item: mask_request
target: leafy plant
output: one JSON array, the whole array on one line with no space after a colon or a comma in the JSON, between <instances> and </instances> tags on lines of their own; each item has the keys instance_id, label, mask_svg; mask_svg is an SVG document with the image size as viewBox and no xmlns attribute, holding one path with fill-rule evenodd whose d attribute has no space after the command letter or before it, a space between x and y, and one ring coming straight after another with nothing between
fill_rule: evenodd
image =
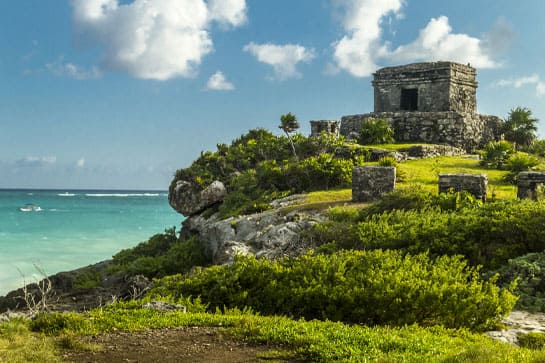
<instances>
[{"instance_id":1,"label":"leafy plant","mask_svg":"<svg viewBox=\"0 0 545 363\"><path fill-rule=\"evenodd\" d=\"M437 199L437 203L443 211L458 211L465 208L480 208L483 204L482 200L476 198L472 194L465 190L461 191L455 191L451 189L446 193L440 193Z\"/></svg>"},{"instance_id":2,"label":"leafy plant","mask_svg":"<svg viewBox=\"0 0 545 363\"><path fill-rule=\"evenodd\" d=\"M509 159L515 152L513 145L507 141L493 141L485 145L484 149L481 155L481 160L480 164L488 168L502 169Z\"/></svg>"},{"instance_id":3,"label":"leafy plant","mask_svg":"<svg viewBox=\"0 0 545 363\"><path fill-rule=\"evenodd\" d=\"M506 181L512 184L516 184L517 182L519 173L521 172L530 170L540 164L536 156L526 154L519 152L511 156L507 161L505 165L505 169L510 171L505 177Z\"/></svg>"},{"instance_id":4,"label":"leafy plant","mask_svg":"<svg viewBox=\"0 0 545 363\"><path fill-rule=\"evenodd\" d=\"M375 119L370 118L362 122L359 135L358 142L363 145L376 144L383 144L392 143L395 141L394 136L394 132L387 121L383 118Z\"/></svg>"}]
</instances>

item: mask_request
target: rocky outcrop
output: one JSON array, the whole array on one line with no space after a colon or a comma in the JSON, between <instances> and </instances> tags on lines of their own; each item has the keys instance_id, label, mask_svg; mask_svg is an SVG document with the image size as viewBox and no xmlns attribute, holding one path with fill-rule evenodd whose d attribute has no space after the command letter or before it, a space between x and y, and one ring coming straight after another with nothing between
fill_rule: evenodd
<instances>
[{"instance_id":1,"label":"rocky outcrop","mask_svg":"<svg viewBox=\"0 0 545 363\"><path fill-rule=\"evenodd\" d=\"M301 232L326 219L324 213L320 211L287 211L282 208L255 214L229 218L221 220L214 215L207 219L199 215L188 218L183 224L183 229L197 236L200 241L205 244L205 251L215 264L223 264L231 262L237 254L252 255L274 259L286 256L295 256L299 255L309 248L301 239ZM278 206L286 206L296 202L300 196L291 196L273 203Z\"/></svg>"},{"instance_id":2,"label":"rocky outcrop","mask_svg":"<svg viewBox=\"0 0 545 363\"><path fill-rule=\"evenodd\" d=\"M514 345L518 345L518 338L520 334L527 334L532 332L537 333L545 333L545 313L533 313L525 311L512 311L509 316L502 321L504 325L503 329L494 331L487 332L486 334L493 339L508 343Z\"/></svg>"},{"instance_id":3,"label":"rocky outcrop","mask_svg":"<svg viewBox=\"0 0 545 363\"><path fill-rule=\"evenodd\" d=\"M218 203L222 202L226 195L226 187L219 181L215 181L204 189L194 183L183 180L179 180L169 194L169 203L173 209L174 209L185 216L193 216Z\"/></svg>"},{"instance_id":4,"label":"rocky outcrop","mask_svg":"<svg viewBox=\"0 0 545 363\"><path fill-rule=\"evenodd\" d=\"M52 287L52 291L46 298L45 307L46 311L84 311L118 300L124 300L139 297L152 286L152 281L141 275L125 276L109 272L113 261L107 260L99 263L68 272L62 272L48 277ZM24 298L26 291L22 288L10 292L5 296L0 298L0 314L9 311L29 311L27 303ZM26 292L35 298L37 303L42 300L41 292L36 283L27 284ZM93 279L94 283L83 286L78 286L85 280Z\"/></svg>"}]
</instances>

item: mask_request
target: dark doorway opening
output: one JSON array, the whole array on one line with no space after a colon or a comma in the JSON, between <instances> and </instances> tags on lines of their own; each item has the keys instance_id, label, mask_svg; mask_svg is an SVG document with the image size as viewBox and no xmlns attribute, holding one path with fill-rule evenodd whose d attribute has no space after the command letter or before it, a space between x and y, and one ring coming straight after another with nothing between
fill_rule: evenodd
<instances>
[{"instance_id":1,"label":"dark doorway opening","mask_svg":"<svg viewBox=\"0 0 545 363\"><path fill-rule=\"evenodd\" d=\"M402 89L401 92L401 101L400 108L401 110L410 111L416 111L418 108L418 89L414 88L415 89Z\"/></svg>"}]
</instances>

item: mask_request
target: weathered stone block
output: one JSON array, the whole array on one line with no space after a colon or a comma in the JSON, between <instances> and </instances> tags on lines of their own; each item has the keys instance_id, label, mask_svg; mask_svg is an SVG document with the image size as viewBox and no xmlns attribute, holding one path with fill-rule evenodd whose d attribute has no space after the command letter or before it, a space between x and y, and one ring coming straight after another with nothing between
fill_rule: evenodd
<instances>
[{"instance_id":1,"label":"weathered stone block","mask_svg":"<svg viewBox=\"0 0 545 363\"><path fill-rule=\"evenodd\" d=\"M537 191L538 185L545 185L545 171L538 172L536 171L530 171L528 172L523 172L519 173L517 185L518 188L517 193L517 197L520 199L528 199L537 200L538 198Z\"/></svg>"},{"instance_id":2,"label":"weathered stone block","mask_svg":"<svg viewBox=\"0 0 545 363\"><path fill-rule=\"evenodd\" d=\"M377 199L384 194L395 190L396 171L395 167L365 166L361 167L353 167L352 186L352 199L356 202L365 202Z\"/></svg>"},{"instance_id":3,"label":"weathered stone block","mask_svg":"<svg viewBox=\"0 0 545 363\"><path fill-rule=\"evenodd\" d=\"M338 135L339 133L339 124L340 124L338 120L310 120L311 128L311 137L316 137L320 135L320 133L324 132L329 134Z\"/></svg>"},{"instance_id":4,"label":"weathered stone block","mask_svg":"<svg viewBox=\"0 0 545 363\"><path fill-rule=\"evenodd\" d=\"M476 198L486 202L488 179L486 174L439 174L439 193L447 192L452 189L457 192L462 191L466 191L472 194Z\"/></svg>"}]
</instances>

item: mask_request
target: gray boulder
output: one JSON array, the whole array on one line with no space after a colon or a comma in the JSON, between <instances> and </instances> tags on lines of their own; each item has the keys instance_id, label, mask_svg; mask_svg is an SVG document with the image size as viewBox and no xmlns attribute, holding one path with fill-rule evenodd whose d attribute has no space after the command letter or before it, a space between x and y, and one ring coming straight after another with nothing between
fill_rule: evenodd
<instances>
[{"instance_id":1,"label":"gray boulder","mask_svg":"<svg viewBox=\"0 0 545 363\"><path fill-rule=\"evenodd\" d=\"M192 216L201 212L215 204L222 202L226 195L226 187L219 181L215 181L206 188L204 190L194 183L185 180L181 180L176 182L175 186L171 193L169 193L169 202L172 208L185 216Z\"/></svg>"}]
</instances>

